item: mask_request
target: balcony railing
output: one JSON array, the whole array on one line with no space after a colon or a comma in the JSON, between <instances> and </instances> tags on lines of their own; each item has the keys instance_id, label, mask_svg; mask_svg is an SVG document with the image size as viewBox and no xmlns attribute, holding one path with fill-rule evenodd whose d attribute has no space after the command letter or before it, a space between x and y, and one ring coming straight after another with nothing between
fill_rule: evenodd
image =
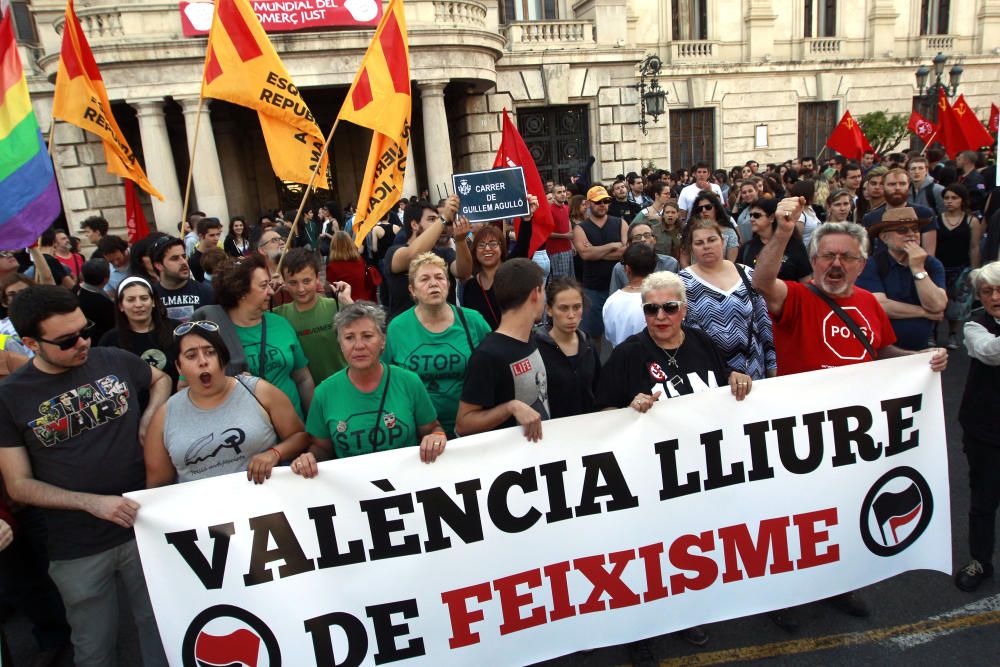
<instances>
[{"instance_id":1,"label":"balcony railing","mask_svg":"<svg viewBox=\"0 0 1000 667\"><path fill-rule=\"evenodd\" d=\"M84 33L92 39L122 36L126 33L123 28L121 13L118 8L103 7L80 8L76 10L77 15ZM61 35L64 25L64 17L60 17L55 23L54 27L57 33Z\"/></svg>"},{"instance_id":2,"label":"balcony railing","mask_svg":"<svg viewBox=\"0 0 1000 667\"><path fill-rule=\"evenodd\" d=\"M671 43L671 63L678 63L692 62L694 63L711 61L716 58L717 42L705 41L700 40L698 41L675 41Z\"/></svg>"},{"instance_id":3,"label":"balcony railing","mask_svg":"<svg viewBox=\"0 0 1000 667\"><path fill-rule=\"evenodd\" d=\"M510 23L503 28L507 39L507 49L513 51L547 50L561 48L588 48L596 46L596 30L594 22L583 20L567 20L563 21L531 21Z\"/></svg>"},{"instance_id":4,"label":"balcony railing","mask_svg":"<svg viewBox=\"0 0 1000 667\"><path fill-rule=\"evenodd\" d=\"M813 55L823 56L828 55L836 55L841 53L844 40L832 38L816 38L814 39L808 39L808 52Z\"/></svg>"},{"instance_id":5,"label":"balcony railing","mask_svg":"<svg viewBox=\"0 0 1000 667\"><path fill-rule=\"evenodd\" d=\"M486 24L487 11L485 5L478 2L467 0L434 0L435 23L440 24L447 24L463 26L472 26L478 28L485 28Z\"/></svg>"},{"instance_id":6,"label":"balcony railing","mask_svg":"<svg viewBox=\"0 0 1000 667\"><path fill-rule=\"evenodd\" d=\"M921 41L922 51L926 53L935 53L939 51L945 52L952 51L954 47L955 39L953 36L941 35L926 35L921 37Z\"/></svg>"}]
</instances>

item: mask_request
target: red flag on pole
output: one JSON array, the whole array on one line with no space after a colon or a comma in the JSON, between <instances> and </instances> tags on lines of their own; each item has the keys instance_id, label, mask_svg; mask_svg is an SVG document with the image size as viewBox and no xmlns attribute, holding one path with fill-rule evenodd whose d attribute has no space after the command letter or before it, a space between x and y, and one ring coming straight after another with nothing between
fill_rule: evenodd
<instances>
[{"instance_id":1,"label":"red flag on pole","mask_svg":"<svg viewBox=\"0 0 1000 667\"><path fill-rule=\"evenodd\" d=\"M926 145L938 130L933 123L924 118L916 111L912 111L908 124L908 128L912 133L917 135Z\"/></svg>"},{"instance_id":2,"label":"red flag on pole","mask_svg":"<svg viewBox=\"0 0 1000 667\"><path fill-rule=\"evenodd\" d=\"M860 161L865 152L873 152L872 148L857 122L853 118L848 110L844 115L827 140L826 146L852 160Z\"/></svg>"},{"instance_id":3,"label":"red flag on pole","mask_svg":"<svg viewBox=\"0 0 1000 667\"><path fill-rule=\"evenodd\" d=\"M554 229L554 221L546 196L544 185L530 152L510 118L505 107L503 113L503 123L502 140L492 168L519 166L523 168L527 192L537 197L539 206L532 218L532 236L529 247L529 258L547 239ZM515 231L519 231L520 217L514 220Z\"/></svg>"},{"instance_id":4,"label":"red flag on pole","mask_svg":"<svg viewBox=\"0 0 1000 667\"><path fill-rule=\"evenodd\" d=\"M995 104L991 104L991 112L988 124L988 130L995 136L1000 130L1000 108Z\"/></svg>"},{"instance_id":5,"label":"red flag on pole","mask_svg":"<svg viewBox=\"0 0 1000 667\"><path fill-rule=\"evenodd\" d=\"M938 108L938 141L944 148L950 158L956 157L959 152L966 149L964 137L956 119L952 108L942 87L939 91Z\"/></svg>"},{"instance_id":6,"label":"red flag on pole","mask_svg":"<svg viewBox=\"0 0 1000 667\"><path fill-rule=\"evenodd\" d=\"M134 186L133 180L125 179L124 182L125 188L126 222L128 237L128 241L130 245L148 236L149 232L148 224Z\"/></svg>"},{"instance_id":7,"label":"red flag on pole","mask_svg":"<svg viewBox=\"0 0 1000 667\"><path fill-rule=\"evenodd\" d=\"M977 150L985 146L993 145L993 138L964 99L964 95L960 95L953 108L953 113L962 132L967 150Z\"/></svg>"}]
</instances>

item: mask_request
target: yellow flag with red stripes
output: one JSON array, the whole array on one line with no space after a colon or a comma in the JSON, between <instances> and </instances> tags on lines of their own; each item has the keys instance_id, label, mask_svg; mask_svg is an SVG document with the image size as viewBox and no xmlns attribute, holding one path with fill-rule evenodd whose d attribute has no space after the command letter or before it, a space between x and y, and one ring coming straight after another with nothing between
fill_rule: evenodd
<instances>
[{"instance_id":1,"label":"yellow flag with red stripes","mask_svg":"<svg viewBox=\"0 0 1000 667\"><path fill-rule=\"evenodd\" d=\"M212 24L209 35L201 93L203 97L225 100L257 111L274 172L280 179L300 183L308 183L321 155L324 139L312 114L274 49L247 0L216 0ZM330 186L326 177L328 160L325 154L319 168L320 183Z\"/></svg>"},{"instance_id":2,"label":"yellow flag with red stripes","mask_svg":"<svg viewBox=\"0 0 1000 667\"><path fill-rule=\"evenodd\" d=\"M410 89L409 56L405 15L402 0L390 0L337 118L374 130L372 144L359 198L354 226L356 243L360 246L367 234L401 197L410 129L412 99Z\"/></svg>"},{"instance_id":3,"label":"yellow flag with red stripes","mask_svg":"<svg viewBox=\"0 0 1000 667\"><path fill-rule=\"evenodd\" d=\"M73 0L68 0L66 8L61 51L55 86L52 117L74 125L99 137L102 141L109 172L133 181L149 194L163 200L162 194L151 184L115 120L103 80L85 35L74 10Z\"/></svg>"}]
</instances>

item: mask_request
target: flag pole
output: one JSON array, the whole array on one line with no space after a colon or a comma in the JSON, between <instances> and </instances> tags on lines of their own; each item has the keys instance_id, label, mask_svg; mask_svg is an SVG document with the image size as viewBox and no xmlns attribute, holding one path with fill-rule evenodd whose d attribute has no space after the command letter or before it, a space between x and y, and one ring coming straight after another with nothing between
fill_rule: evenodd
<instances>
[{"instance_id":1,"label":"flag pole","mask_svg":"<svg viewBox=\"0 0 1000 667\"><path fill-rule=\"evenodd\" d=\"M815 162L818 164L822 156L826 151L828 147L824 144L820 151L815 158Z\"/></svg>"},{"instance_id":2,"label":"flag pole","mask_svg":"<svg viewBox=\"0 0 1000 667\"><path fill-rule=\"evenodd\" d=\"M926 152L929 147L935 139L938 132L936 130L930 137L926 143L921 151L920 155L923 156Z\"/></svg>"},{"instance_id":3,"label":"flag pole","mask_svg":"<svg viewBox=\"0 0 1000 667\"><path fill-rule=\"evenodd\" d=\"M324 157L327 155L330 144L335 131L339 123L340 118L339 113L330 131L327 136L318 159L305 190L301 201L284 246L276 268L276 273L280 277L282 264L289 249L307 201L315 185L315 182Z\"/></svg>"},{"instance_id":4,"label":"flag pole","mask_svg":"<svg viewBox=\"0 0 1000 667\"><path fill-rule=\"evenodd\" d=\"M200 121L202 114L204 100L204 96L200 95L197 109L193 140L191 145L189 163L189 167L187 175L181 220L179 222L183 223L187 218L188 209L190 201L190 193L192 181L193 169L193 165L195 158L199 134L200 134Z\"/></svg>"},{"instance_id":5,"label":"flag pole","mask_svg":"<svg viewBox=\"0 0 1000 667\"><path fill-rule=\"evenodd\" d=\"M54 130L55 129L56 119L53 117L51 121L49 134L47 142L47 148L49 156L53 157Z\"/></svg>"}]
</instances>

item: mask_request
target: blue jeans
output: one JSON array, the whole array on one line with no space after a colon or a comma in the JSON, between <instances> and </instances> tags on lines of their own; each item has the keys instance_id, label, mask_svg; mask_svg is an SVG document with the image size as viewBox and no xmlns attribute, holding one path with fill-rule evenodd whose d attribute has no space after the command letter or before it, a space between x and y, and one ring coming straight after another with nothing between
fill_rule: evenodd
<instances>
[{"instance_id":1,"label":"blue jeans","mask_svg":"<svg viewBox=\"0 0 1000 667\"><path fill-rule=\"evenodd\" d=\"M168 667L146 586L135 540L133 540L94 555L76 559L50 561L49 573L61 593L67 614L77 667L115 667L117 659L118 619L118 590L120 586L128 599L137 630L144 667Z\"/></svg>"},{"instance_id":2,"label":"blue jeans","mask_svg":"<svg viewBox=\"0 0 1000 667\"><path fill-rule=\"evenodd\" d=\"M580 328L593 338L598 338L603 336L604 332L603 311L603 307L609 295L608 291L603 291L584 288L584 294L588 303L581 323Z\"/></svg>"}]
</instances>

